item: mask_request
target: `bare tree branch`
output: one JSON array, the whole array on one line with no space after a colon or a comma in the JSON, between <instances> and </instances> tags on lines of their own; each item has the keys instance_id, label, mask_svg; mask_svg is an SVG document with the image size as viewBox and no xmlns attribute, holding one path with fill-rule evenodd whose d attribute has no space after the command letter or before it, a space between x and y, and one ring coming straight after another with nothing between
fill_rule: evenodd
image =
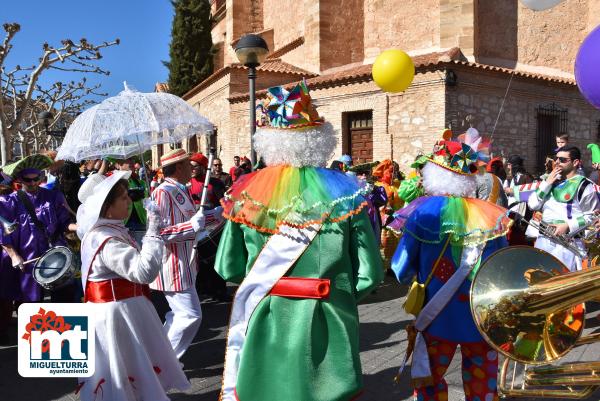
<instances>
[{"instance_id":1,"label":"bare tree branch","mask_svg":"<svg viewBox=\"0 0 600 401\"><path fill-rule=\"evenodd\" d=\"M42 136L41 122L36 120L40 111L50 111L54 117L48 125L48 130L60 122L71 120L84 108L95 102L89 96L107 96L99 91L100 85L87 86L85 77L78 82L58 82L49 87L42 88L37 83L44 71L52 69L70 73L109 75L109 72L93 63L102 58L101 49L120 44L119 39L95 45L82 38L76 43L69 39L62 40L60 46L54 46L43 42L41 56L35 65L28 67L16 66L8 72L3 66L12 46L11 42L20 27L16 22L3 25L6 34L0 48L0 146L2 163L6 163L14 138L24 143L48 143L49 139ZM8 101L11 107L6 107Z\"/></svg>"}]
</instances>

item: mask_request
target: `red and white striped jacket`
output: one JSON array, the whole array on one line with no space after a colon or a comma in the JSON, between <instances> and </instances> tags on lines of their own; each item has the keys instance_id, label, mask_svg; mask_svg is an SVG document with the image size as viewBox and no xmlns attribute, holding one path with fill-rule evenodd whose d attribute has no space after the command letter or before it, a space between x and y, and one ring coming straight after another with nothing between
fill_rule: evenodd
<instances>
[{"instance_id":1,"label":"red and white striped jacket","mask_svg":"<svg viewBox=\"0 0 600 401\"><path fill-rule=\"evenodd\" d=\"M168 226L162 230L160 234L165 243L166 249L163 255L163 265L155 281L150 284L150 288L161 291L183 291L194 286L197 273L196 257L192 261L195 232L189 220L196 213L196 209L188 190L171 178L167 178L152 192L152 199L157 203L162 220Z\"/></svg>"}]
</instances>

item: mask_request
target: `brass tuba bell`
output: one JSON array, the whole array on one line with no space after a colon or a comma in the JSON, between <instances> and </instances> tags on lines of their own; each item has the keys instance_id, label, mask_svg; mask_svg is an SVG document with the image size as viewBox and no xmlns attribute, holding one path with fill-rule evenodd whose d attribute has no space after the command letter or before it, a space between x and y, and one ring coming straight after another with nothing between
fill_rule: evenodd
<instances>
[{"instance_id":1,"label":"brass tuba bell","mask_svg":"<svg viewBox=\"0 0 600 401\"><path fill-rule=\"evenodd\" d=\"M484 338L493 348L508 358L502 368L499 381L499 391L507 396L524 397L537 397L580 398L589 395L600 383L600 374L596 374L600 367L598 362L535 367L524 371L524 382L522 388L507 387L505 383L509 359L528 365L547 365L563 357L575 346L598 341L598 336L581 337L584 327L585 311L584 302L600 296L600 267L593 267L587 270L572 272L551 254L529 246L515 246L499 250L482 263L472 282L471 291L471 310L477 327Z\"/></svg>"}]
</instances>

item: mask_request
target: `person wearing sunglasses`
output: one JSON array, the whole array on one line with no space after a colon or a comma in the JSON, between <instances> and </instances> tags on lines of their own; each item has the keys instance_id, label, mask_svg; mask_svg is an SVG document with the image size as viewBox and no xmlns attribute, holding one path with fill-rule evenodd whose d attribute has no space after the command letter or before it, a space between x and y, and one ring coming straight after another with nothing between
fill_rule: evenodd
<instances>
[{"instance_id":1,"label":"person wearing sunglasses","mask_svg":"<svg viewBox=\"0 0 600 401\"><path fill-rule=\"evenodd\" d=\"M578 173L578 169L581 164L581 152L576 146L566 145L557 152L553 169L535 192L529 197L528 204L531 209L542 212L542 222L553 228L555 236L564 236L582 227L589 225L594 219L594 212L600 208L600 202L593 182ZM581 270L582 264L582 256L578 255L559 244L547 236L540 235L535 242L535 247L551 253L556 257L572 271ZM586 250L583 241L578 238L573 238L581 254L585 254Z\"/></svg>"},{"instance_id":2,"label":"person wearing sunglasses","mask_svg":"<svg viewBox=\"0 0 600 401\"><path fill-rule=\"evenodd\" d=\"M43 299L42 287L33 278L32 271L35 263L24 264L24 262L41 256L51 247L60 245L66 246L64 233L68 231L75 231L76 227L72 222L69 212L65 206L66 200L61 192L40 187L42 171L34 168L25 168L18 173L17 180L22 184L22 190L16 191L4 198L0 199L2 215L6 220L18 223L18 228L10 233L4 232L3 227L0 242L10 258L14 268L20 269L20 302L37 302ZM71 284L50 293L52 302L75 302L75 286Z\"/></svg>"},{"instance_id":3,"label":"person wearing sunglasses","mask_svg":"<svg viewBox=\"0 0 600 401\"><path fill-rule=\"evenodd\" d=\"M211 176L218 179L223 182L227 190L232 184L232 180L231 175L223 171L223 165L221 159L215 158L213 161L213 167L212 171Z\"/></svg>"}]
</instances>

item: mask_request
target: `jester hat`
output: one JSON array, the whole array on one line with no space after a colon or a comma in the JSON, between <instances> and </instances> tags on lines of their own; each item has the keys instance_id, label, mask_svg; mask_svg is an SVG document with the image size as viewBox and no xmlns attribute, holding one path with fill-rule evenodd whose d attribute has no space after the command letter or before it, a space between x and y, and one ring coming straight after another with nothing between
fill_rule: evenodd
<instances>
[{"instance_id":1,"label":"jester hat","mask_svg":"<svg viewBox=\"0 0 600 401\"><path fill-rule=\"evenodd\" d=\"M268 98L262 103L257 106L257 125L260 127L269 127L281 129L291 129L321 125L325 122L319 115L313 104L305 79L288 91L282 86L272 87L267 90Z\"/></svg>"},{"instance_id":2,"label":"jester hat","mask_svg":"<svg viewBox=\"0 0 600 401\"><path fill-rule=\"evenodd\" d=\"M461 142L452 140L452 133L449 129L442 132L442 140L439 140L434 147L434 151L432 155L427 156L427 161L435 164L445 169L461 175L472 175L476 171L474 165L478 159L478 154L468 144Z\"/></svg>"},{"instance_id":3,"label":"jester hat","mask_svg":"<svg viewBox=\"0 0 600 401\"><path fill-rule=\"evenodd\" d=\"M592 163L596 164L600 163L600 147L596 144L588 144L587 147L591 152L592 158Z\"/></svg>"}]
</instances>

